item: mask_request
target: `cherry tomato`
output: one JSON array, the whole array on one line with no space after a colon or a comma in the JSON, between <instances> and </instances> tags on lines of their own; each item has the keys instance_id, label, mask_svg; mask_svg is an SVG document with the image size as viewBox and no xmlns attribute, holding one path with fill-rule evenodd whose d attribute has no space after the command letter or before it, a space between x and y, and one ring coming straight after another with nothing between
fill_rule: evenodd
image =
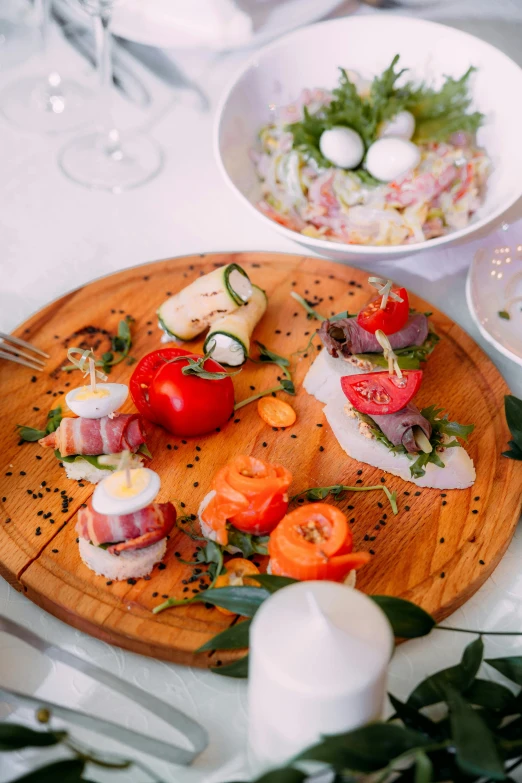
<instances>
[{"instance_id":1,"label":"cherry tomato","mask_svg":"<svg viewBox=\"0 0 522 783\"><path fill-rule=\"evenodd\" d=\"M173 434L181 436L196 436L211 432L225 424L234 412L234 387L230 377L210 379L191 374L187 375L181 371L189 364L183 355L180 360L163 364L156 372L149 387L148 398L154 421L160 424ZM211 373L224 372L224 368L214 360L208 358L204 363L204 369ZM199 355L189 354L193 360L202 359Z\"/></svg>"},{"instance_id":2,"label":"cherry tomato","mask_svg":"<svg viewBox=\"0 0 522 783\"><path fill-rule=\"evenodd\" d=\"M149 390L154 377L158 369L163 366L170 360L179 356L190 355L191 351L176 347L165 347L147 354L139 361L134 370L131 377L129 386L132 399L139 411L144 416L150 421L158 424L159 421L151 407L149 397Z\"/></svg>"},{"instance_id":3,"label":"cherry tomato","mask_svg":"<svg viewBox=\"0 0 522 783\"><path fill-rule=\"evenodd\" d=\"M403 288L392 288L393 292L400 296L403 301L399 302L389 298L385 308L381 309L382 296L376 298L360 311L357 317L357 321L362 328L373 334L380 329L387 335L393 334L401 329L407 322L409 315L409 303L407 291Z\"/></svg>"},{"instance_id":4,"label":"cherry tomato","mask_svg":"<svg viewBox=\"0 0 522 783\"><path fill-rule=\"evenodd\" d=\"M423 374L422 370L403 371L402 378L390 374L386 371L341 377L341 386L344 393L350 402L357 411L370 415L379 415L395 413L405 407L414 396L420 387Z\"/></svg>"}]
</instances>

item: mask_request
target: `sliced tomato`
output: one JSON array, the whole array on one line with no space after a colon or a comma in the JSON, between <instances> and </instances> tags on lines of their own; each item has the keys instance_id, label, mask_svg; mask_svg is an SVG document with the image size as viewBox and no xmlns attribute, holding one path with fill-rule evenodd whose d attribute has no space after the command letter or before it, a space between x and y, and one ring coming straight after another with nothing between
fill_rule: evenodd
<instances>
[{"instance_id":1,"label":"sliced tomato","mask_svg":"<svg viewBox=\"0 0 522 783\"><path fill-rule=\"evenodd\" d=\"M373 300L364 308L359 313L357 317L357 321L362 328L373 334L378 330L382 330L387 335L393 334L401 329L407 322L409 315L409 301L407 292L405 288L392 288L392 292L396 293L403 301L399 302L390 298L389 297L385 308L381 308L382 295Z\"/></svg>"},{"instance_id":2,"label":"sliced tomato","mask_svg":"<svg viewBox=\"0 0 522 783\"><path fill-rule=\"evenodd\" d=\"M353 540L345 515L340 509L325 503L316 503L303 506L286 515L270 536L269 544L270 564L272 573L286 576L301 580L310 580L321 579L337 581L343 581L350 571L360 567L368 562L370 554L362 552L352 552Z\"/></svg>"},{"instance_id":3,"label":"sliced tomato","mask_svg":"<svg viewBox=\"0 0 522 783\"><path fill-rule=\"evenodd\" d=\"M132 399L139 411L150 421L159 423L159 418L157 414L153 409L150 402L150 388L154 377L157 371L169 361L174 358L191 354L193 352L177 347L166 347L151 352L145 355L137 364L132 374L129 386Z\"/></svg>"},{"instance_id":4,"label":"sliced tomato","mask_svg":"<svg viewBox=\"0 0 522 783\"><path fill-rule=\"evenodd\" d=\"M341 377L341 387L349 401L357 411L370 415L378 415L391 414L401 410L414 396L420 387L423 374L422 370L404 370L401 378L390 374L386 371L347 376Z\"/></svg>"}]
</instances>

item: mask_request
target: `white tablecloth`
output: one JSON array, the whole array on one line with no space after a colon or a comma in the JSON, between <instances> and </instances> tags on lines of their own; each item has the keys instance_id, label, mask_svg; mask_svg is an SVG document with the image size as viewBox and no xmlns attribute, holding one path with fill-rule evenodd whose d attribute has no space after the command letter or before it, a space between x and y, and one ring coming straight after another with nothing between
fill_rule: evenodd
<instances>
[{"instance_id":1,"label":"white tablecloth","mask_svg":"<svg viewBox=\"0 0 522 783\"><path fill-rule=\"evenodd\" d=\"M146 186L118 197L88 191L67 181L57 168L56 154L65 139L18 132L0 120L1 181L0 196L0 329L7 331L50 300L95 277L149 260L200 251L260 249L299 252L299 246L280 237L243 209L221 179L212 155L211 134L213 111L222 88L247 54L211 55L194 52L172 57L187 76L201 88L210 102L210 111L203 111L196 93L187 89L171 90L137 65L132 65L154 93L154 108L146 114L116 96L116 114L123 127L146 126L166 151L166 167L158 178ZM210 746L190 770L171 767L160 760L142 759L166 781L216 783L248 777L245 750L247 716L245 683L133 655L93 639L57 621L1 581L0 611L44 636L166 699L204 724L210 733ZM0 683L120 721L139 730L164 731L135 707L106 693L84 677L51 662L10 637L0 634ZM473 254L473 242L452 251L433 251L396 264L390 272L396 280L434 303L467 329L492 358L516 394L522 397L522 371L481 340L466 308L464 289L466 268ZM519 532L495 573L475 596L448 620L448 624L484 629L517 629L522 627L522 536ZM522 8L519 0L473 1L427 5L419 15L451 20L457 25L489 37L515 54L522 29ZM439 632L399 647L391 664L389 689L400 697L406 696L418 681L428 673L456 662L470 637ZM47 754L34 751L0 756L0 781L7 781ZM55 49L61 72L89 79L86 65L61 41ZM490 657L521 651L522 640L494 637L485 642ZM0 86L36 68L36 62L0 73ZM145 773L137 771L118 780L144 781ZM113 781L114 777L97 770L90 774L95 779ZM103 742L90 738L99 747L109 747Z\"/></svg>"}]
</instances>

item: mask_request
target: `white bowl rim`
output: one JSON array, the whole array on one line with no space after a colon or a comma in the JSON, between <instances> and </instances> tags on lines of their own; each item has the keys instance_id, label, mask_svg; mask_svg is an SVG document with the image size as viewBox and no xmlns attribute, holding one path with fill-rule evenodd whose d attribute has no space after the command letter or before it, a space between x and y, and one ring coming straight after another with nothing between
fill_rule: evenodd
<instances>
[{"instance_id":1,"label":"white bowl rim","mask_svg":"<svg viewBox=\"0 0 522 783\"><path fill-rule=\"evenodd\" d=\"M223 163L220 148L220 130L224 112L231 94L239 81L264 55L298 37L305 31L315 28L344 24L364 26L385 18L390 21L403 22L426 28L439 28L452 31L464 37L475 41L499 55L517 68L522 73L522 67L498 48L480 38L457 28L429 20L393 14L379 14L379 16L371 15L349 16L323 21L297 29L280 37L255 51L235 72L227 84L218 103L215 116L213 134L213 148L218 167L227 184L255 215L285 237L294 241L304 243L308 247L331 252L336 250L343 253L369 257L400 256L451 243L474 233L502 216L522 195L522 179L516 196L510 197L491 213L463 228L442 236L417 243L396 245L358 245L314 238L289 229L266 216L240 191L229 175Z\"/></svg>"},{"instance_id":2,"label":"white bowl rim","mask_svg":"<svg viewBox=\"0 0 522 783\"><path fill-rule=\"evenodd\" d=\"M507 348L498 340L483 326L476 310L471 288L471 283L476 264L474 256L467 273L466 279L465 292L467 305L473 321L477 327L482 337L500 353L522 367L522 355L517 354Z\"/></svg>"}]
</instances>

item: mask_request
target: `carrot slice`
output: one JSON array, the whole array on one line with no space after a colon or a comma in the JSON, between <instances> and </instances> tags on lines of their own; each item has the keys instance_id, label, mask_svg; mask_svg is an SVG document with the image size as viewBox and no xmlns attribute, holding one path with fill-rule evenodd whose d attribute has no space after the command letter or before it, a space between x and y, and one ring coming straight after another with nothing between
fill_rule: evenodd
<instances>
[{"instance_id":1,"label":"carrot slice","mask_svg":"<svg viewBox=\"0 0 522 783\"><path fill-rule=\"evenodd\" d=\"M368 553L352 553L353 538L345 516L338 508L326 503L316 503L303 506L286 515L271 535L268 547L272 573L291 577L299 580L324 579L342 582L350 570L358 568L367 563L370 558Z\"/></svg>"},{"instance_id":2,"label":"carrot slice","mask_svg":"<svg viewBox=\"0 0 522 783\"><path fill-rule=\"evenodd\" d=\"M260 573L256 565L247 559L241 558L233 558L225 564L226 572L218 577L215 584L215 588L220 588L230 586L237 586L247 585L259 587L259 583L250 577ZM216 608L222 613L226 615L235 615L230 610L217 606Z\"/></svg>"},{"instance_id":3,"label":"carrot slice","mask_svg":"<svg viewBox=\"0 0 522 783\"><path fill-rule=\"evenodd\" d=\"M286 428L291 426L296 420L296 411L287 403L274 397L264 397L259 399L257 407L260 416L269 426L281 428Z\"/></svg>"}]
</instances>

